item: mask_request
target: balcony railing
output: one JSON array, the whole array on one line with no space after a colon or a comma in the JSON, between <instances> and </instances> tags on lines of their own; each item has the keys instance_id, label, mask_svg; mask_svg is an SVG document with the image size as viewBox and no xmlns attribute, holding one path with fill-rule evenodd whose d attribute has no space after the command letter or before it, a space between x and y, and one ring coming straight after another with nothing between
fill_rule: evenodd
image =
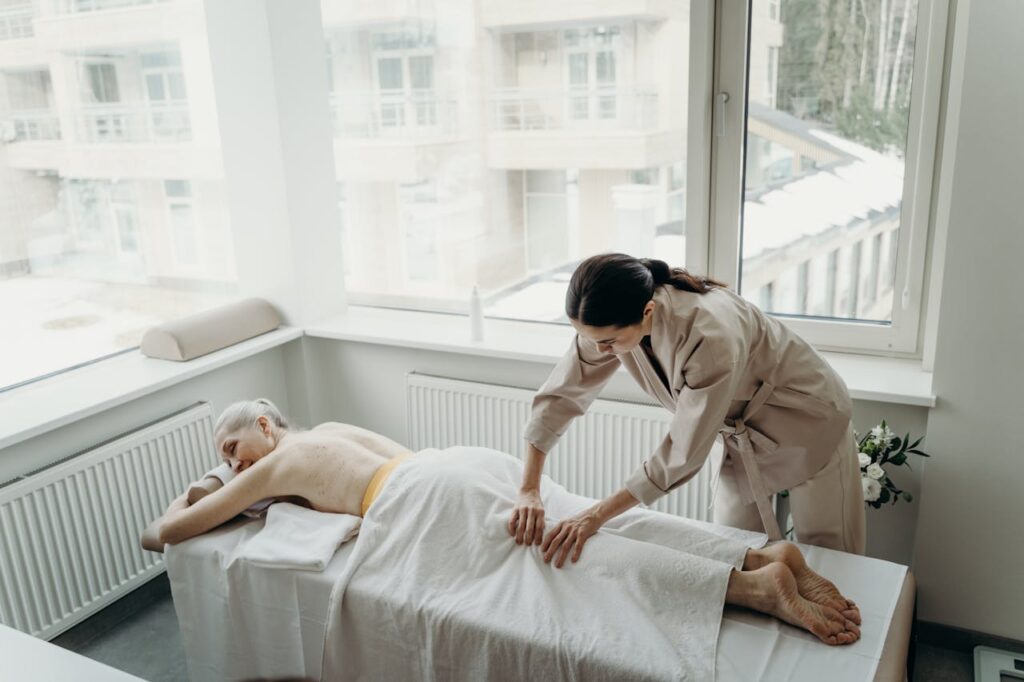
<instances>
[{"instance_id":1,"label":"balcony railing","mask_svg":"<svg viewBox=\"0 0 1024 682\"><path fill-rule=\"evenodd\" d=\"M62 14L69 14L84 13L126 8L131 7L158 4L173 0L58 0L55 4L58 12Z\"/></svg>"},{"instance_id":2,"label":"balcony railing","mask_svg":"<svg viewBox=\"0 0 1024 682\"><path fill-rule=\"evenodd\" d=\"M494 129L504 131L532 131L582 129L651 130L657 127L657 92L615 88L573 88L561 90L526 90L518 88L498 89L492 97Z\"/></svg>"},{"instance_id":3,"label":"balcony railing","mask_svg":"<svg viewBox=\"0 0 1024 682\"><path fill-rule=\"evenodd\" d=\"M79 140L90 143L116 143L182 141L189 140L191 136L191 128L187 102L159 104L152 103L130 105L122 104L92 104L83 106L77 117Z\"/></svg>"},{"instance_id":4,"label":"balcony railing","mask_svg":"<svg viewBox=\"0 0 1024 682\"><path fill-rule=\"evenodd\" d=\"M31 1L18 4L10 5L0 8L0 40L6 40L33 37L33 7Z\"/></svg>"},{"instance_id":5,"label":"balcony railing","mask_svg":"<svg viewBox=\"0 0 1024 682\"><path fill-rule=\"evenodd\" d=\"M442 95L434 91L416 91L398 94L352 91L331 94L331 107L336 138L433 138L452 135L457 131L457 101L454 96Z\"/></svg>"},{"instance_id":6,"label":"balcony railing","mask_svg":"<svg viewBox=\"0 0 1024 682\"><path fill-rule=\"evenodd\" d=\"M0 115L0 130L4 141L12 142L23 141L55 140L60 139L59 118L51 110L22 110L20 111L10 111Z\"/></svg>"}]
</instances>

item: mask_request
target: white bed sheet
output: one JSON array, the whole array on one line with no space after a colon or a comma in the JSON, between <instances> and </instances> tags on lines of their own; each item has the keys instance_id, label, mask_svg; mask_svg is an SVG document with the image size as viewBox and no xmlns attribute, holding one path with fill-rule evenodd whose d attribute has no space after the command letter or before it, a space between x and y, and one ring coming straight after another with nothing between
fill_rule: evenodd
<instances>
[{"instance_id":1,"label":"white bed sheet","mask_svg":"<svg viewBox=\"0 0 1024 682\"><path fill-rule=\"evenodd\" d=\"M323 573L262 568L237 557L246 541L262 527L263 520L239 521L169 549L166 562L192 680L214 680L290 676L320 679L330 592L355 542L343 545ZM828 647L809 634L769 617L727 607L723 617L716 664L719 682L747 682L751 680L828 680L832 682L865 682L873 680L905 576L907 567L883 561L802 545L811 566L834 581L842 591L859 604L863 616L862 639L852 646ZM708 528L736 538L737 531L708 524Z\"/></svg>"}]
</instances>

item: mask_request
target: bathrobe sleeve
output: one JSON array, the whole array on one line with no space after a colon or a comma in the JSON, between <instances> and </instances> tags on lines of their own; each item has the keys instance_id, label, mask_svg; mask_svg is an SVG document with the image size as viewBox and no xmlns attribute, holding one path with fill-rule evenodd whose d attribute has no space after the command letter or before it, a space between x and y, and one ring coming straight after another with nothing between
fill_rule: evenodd
<instances>
[{"instance_id":1,"label":"bathrobe sleeve","mask_svg":"<svg viewBox=\"0 0 1024 682\"><path fill-rule=\"evenodd\" d=\"M594 342L576 335L567 352L560 360L533 399L530 419L525 429L525 439L544 453L549 453L575 417L583 415L619 366L621 361L613 354L600 352Z\"/></svg>"},{"instance_id":2,"label":"bathrobe sleeve","mask_svg":"<svg viewBox=\"0 0 1024 682\"><path fill-rule=\"evenodd\" d=\"M646 505L652 504L669 491L681 485L696 475L704 464L723 424L744 372L743 352L736 340L706 338L696 347L683 366L685 380L677 398L674 416L668 433L658 448L628 479L625 486L634 497Z\"/></svg>"}]
</instances>

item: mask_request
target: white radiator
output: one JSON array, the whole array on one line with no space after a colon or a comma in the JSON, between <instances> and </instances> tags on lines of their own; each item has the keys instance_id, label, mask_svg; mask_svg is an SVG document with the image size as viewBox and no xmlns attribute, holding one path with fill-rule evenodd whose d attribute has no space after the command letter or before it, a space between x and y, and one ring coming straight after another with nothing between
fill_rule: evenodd
<instances>
[{"instance_id":1,"label":"white radiator","mask_svg":"<svg viewBox=\"0 0 1024 682\"><path fill-rule=\"evenodd\" d=\"M488 447L522 457L525 451L523 432L530 413L533 391L429 376L412 373L407 375L407 398L410 447L414 450L465 445ZM627 478L660 444L667 433L672 414L661 406L597 399L583 417L576 419L546 459L545 473L574 493L596 498L604 497L620 489ZM670 493L653 505L653 509L710 522L709 499L710 466L705 466L695 478Z\"/></svg>"},{"instance_id":2,"label":"white radiator","mask_svg":"<svg viewBox=\"0 0 1024 682\"><path fill-rule=\"evenodd\" d=\"M213 444L211 406L202 403L0 487L0 623L45 639L52 638L164 570L162 556L140 549L139 540L143 528L164 512L169 502L218 461Z\"/></svg>"}]
</instances>

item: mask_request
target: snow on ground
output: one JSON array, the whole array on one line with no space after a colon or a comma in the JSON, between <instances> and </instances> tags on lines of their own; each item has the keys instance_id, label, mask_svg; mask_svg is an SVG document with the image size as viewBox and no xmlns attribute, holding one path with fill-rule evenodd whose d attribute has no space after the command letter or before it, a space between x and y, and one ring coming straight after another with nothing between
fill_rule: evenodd
<instances>
[{"instance_id":1,"label":"snow on ground","mask_svg":"<svg viewBox=\"0 0 1024 682\"><path fill-rule=\"evenodd\" d=\"M0 280L0 389L136 346L147 329L154 325L231 301L231 295L181 291L144 285L105 283L66 277L43 277L34 275Z\"/></svg>"}]
</instances>

